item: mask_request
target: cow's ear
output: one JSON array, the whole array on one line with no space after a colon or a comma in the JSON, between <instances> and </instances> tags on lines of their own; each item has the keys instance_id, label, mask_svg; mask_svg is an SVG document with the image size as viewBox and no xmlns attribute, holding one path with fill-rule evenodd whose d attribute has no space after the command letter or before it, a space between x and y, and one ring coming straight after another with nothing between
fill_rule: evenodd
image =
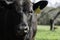
<instances>
[{"instance_id":1,"label":"cow's ear","mask_svg":"<svg viewBox=\"0 0 60 40\"><path fill-rule=\"evenodd\" d=\"M48 4L48 1L40 1L38 2L33 4L33 10L36 10L39 6L40 11L41 10Z\"/></svg>"}]
</instances>

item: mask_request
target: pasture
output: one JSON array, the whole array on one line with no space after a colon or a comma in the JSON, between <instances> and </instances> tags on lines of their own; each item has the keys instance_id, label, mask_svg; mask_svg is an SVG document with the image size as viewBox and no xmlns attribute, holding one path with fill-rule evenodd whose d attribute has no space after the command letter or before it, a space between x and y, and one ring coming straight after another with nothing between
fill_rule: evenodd
<instances>
[{"instance_id":1,"label":"pasture","mask_svg":"<svg viewBox=\"0 0 60 40\"><path fill-rule=\"evenodd\" d=\"M60 26L55 26L58 27L55 31L50 31L50 29L49 25L38 25L37 28L37 33L35 38L37 38L34 40L60 40Z\"/></svg>"}]
</instances>

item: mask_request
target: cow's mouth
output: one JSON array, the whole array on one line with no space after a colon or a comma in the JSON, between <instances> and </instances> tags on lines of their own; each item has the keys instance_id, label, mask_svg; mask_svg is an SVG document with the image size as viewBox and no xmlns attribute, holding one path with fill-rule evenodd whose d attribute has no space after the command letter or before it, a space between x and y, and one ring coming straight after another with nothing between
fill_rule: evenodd
<instances>
[{"instance_id":1,"label":"cow's mouth","mask_svg":"<svg viewBox=\"0 0 60 40\"><path fill-rule=\"evenodd\" d=\"M17 31L17 35L24 35L28 33L30 31L26 30L21 30L23 31Z\"/></svg>"}]
</instances>

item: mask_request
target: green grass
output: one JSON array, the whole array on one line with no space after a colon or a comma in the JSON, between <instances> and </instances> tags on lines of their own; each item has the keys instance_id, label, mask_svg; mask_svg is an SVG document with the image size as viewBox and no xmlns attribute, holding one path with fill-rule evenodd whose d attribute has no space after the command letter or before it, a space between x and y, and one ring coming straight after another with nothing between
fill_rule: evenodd
<instances>
[{"instance_id":1,"label":"green grass","mask_svg":"<svg viewBox=\"0 0 60 40\"><path fill-rule=\"evenodd\" d=\"M50 31L50 27L47 25L38 25L37 28L37 33L35 39L36 40L60 40L60 27L58 26L55 27L59 27L54 31Z\"/></svg>"}]
</instances>

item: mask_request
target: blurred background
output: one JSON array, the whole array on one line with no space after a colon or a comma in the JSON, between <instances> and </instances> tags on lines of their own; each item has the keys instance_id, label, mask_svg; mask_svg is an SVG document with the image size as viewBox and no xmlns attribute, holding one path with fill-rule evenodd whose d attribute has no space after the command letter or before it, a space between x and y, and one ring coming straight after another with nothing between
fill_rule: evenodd
<instances>
[{"instance_id":1,"label":"blurred background","mask_svg":"<svg viewBox=\"0 0 60 40\"><path fill-rule=\"evenodd\" d=\"M54 19L54 17L60 12L60 0L46 0L46 1L48 1L48 5L43 10L41 10L41 12L39 14L37 14L37 17L38 17L38 24L41 24L41 25L49 25L50 23L49 21L50 21L50 19ZM60 25L60 15L57 16L57 18L55 19L55 24ZM39 1L43 1L43 0L30 0L35 3ZM45 1L45 0L44 1Z\"/></svg>"},{"instance_id":2,"label":"blurred background","mask_svg":"<svg viewBox=\"0 0 60 40\"><path fill-rule=\"evenodd\" d=\"M30 0L34 3L37 3L39 1L48 1L48 5L42 10L41 11L41 12L37 14L37 24L38 22L37 29L36 40L60 40L60 0ZM39 11L39 10L38 9L38 11Z\"/></svg>"}]
</instances>

